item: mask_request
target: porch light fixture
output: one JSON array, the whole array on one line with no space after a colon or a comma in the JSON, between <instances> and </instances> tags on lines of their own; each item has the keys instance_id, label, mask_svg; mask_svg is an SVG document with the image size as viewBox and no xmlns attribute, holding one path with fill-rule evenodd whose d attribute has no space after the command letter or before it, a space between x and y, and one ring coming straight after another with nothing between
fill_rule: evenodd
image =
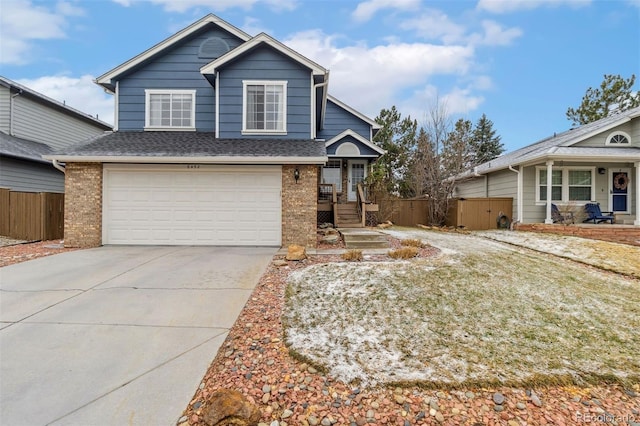
<instances>
[{"instance_id":1,"label":"porch light fixture","mask_svg":"<svg viewBox=\"0 0 640 426\"><path fill-rule=\"evenodd\" d=\"M294 171L294 172L293 176L294 178L297 185L299 178L300 180L300 172L298 168L297 167Z\"/></svg>"},{"instance_id":2,"label":"porch light fixture","mask_svg":"<svg viewBox=\"0 0 640 426\"><path fill-rule=\"evenodd\" d=\"M598 174L602 175L605 174L606 170L605 168L598 168Z\"/></svg>"}]
</instances>

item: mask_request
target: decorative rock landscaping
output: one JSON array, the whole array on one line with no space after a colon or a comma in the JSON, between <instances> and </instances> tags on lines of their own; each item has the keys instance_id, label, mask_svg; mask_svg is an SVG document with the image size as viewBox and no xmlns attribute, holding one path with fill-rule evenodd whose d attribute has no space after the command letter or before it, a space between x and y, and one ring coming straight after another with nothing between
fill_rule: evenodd
<instances>
[{"instance_id":1,"label":"decorative rock landscaping","mask_svg":"<svg viewBox=\"0 0 640 426\"><path fill-rule=\"evenodd\" d=\"M269 267L227 338L179 422L180 426L205 424L203 417L214 393L221 388L236 389L257 405L262 413L259 426L315 425L439 425L564 425L580 423L580 419L614 418L619 425L638 421L640 417L640 384L626 389L617 385L605 385L583 388L573 386L547 387L531 390L506 387L490 388L430 390L412 386L360 388L357 384L347 384L337 381L317 366L313 366L295 358L283 343L281 317L287 276L291 272L318 262L318 257L297 262L290 262L284 267ZM322 256L321 261L340 261L339 257Z\"/></svg>"}]
</instances>

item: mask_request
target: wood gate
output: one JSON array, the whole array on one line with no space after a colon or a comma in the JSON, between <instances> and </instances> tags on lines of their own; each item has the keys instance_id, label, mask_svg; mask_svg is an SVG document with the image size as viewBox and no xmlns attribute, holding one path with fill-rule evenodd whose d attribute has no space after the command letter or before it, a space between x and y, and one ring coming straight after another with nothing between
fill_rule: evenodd
<instances>
[{"instance_id":1,"label":"wood gate","mask_svg":"<svg viewBox=\"0 0 640 426\"><path fill-rule=\"evenodd\" d=\"M513 198L463 198L452 200L448 214L446 224L449 226L463 226L470 230L485 230L498 228L498 219L501 215L505 215L510 223L513 218Z\"/></svg>"}]
</instances>

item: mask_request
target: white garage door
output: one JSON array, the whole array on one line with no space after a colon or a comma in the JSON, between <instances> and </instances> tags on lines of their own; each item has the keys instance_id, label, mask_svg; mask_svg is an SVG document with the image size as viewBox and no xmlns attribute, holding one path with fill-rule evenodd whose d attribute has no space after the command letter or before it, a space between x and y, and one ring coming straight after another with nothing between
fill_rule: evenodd
<instances>
[{"instance_id":1,"label":"white garage door","mask_svg":"<svg viewBox=\"0 0 640 426\"><path fill-rule=\"evenodd\" d=\"M104 165L103 211L103 244L178 245L246 245L279 246L281 242L281 166L228 166L194 165L150 166Z\"/></svg>"}]
</instances>

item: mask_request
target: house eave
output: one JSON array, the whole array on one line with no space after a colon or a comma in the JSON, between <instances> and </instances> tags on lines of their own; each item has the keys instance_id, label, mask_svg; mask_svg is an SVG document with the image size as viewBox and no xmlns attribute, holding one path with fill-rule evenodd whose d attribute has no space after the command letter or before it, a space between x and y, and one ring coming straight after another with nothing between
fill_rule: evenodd
<instances>
[{"instance_id":1,"label":"house eave","mask_svg":"<svg viewBox=\"0 0 640 426\"><path fill-rule=\"evenodd\" d=\"M354 131L350 129L344 131L338 135L332 138L325 143L325 147L328 147L338 142L344 138L350 136L377 152L381 155L385 155L386 151L371 142Z\"/></svg>"},{"instance_id":2,"label":"house eave","mask_svg":"<svg viewBox=\"0 0 640 426\"><path fill-rule=\"evenodd\" d=\"M154 56L160 52L192 34L207 25L212 23L216 25L244 41L251 39L250 35L230 24L213 14L208 14L199 20L169 37L138 55L98 77L93 81L97 84L112 92L116 89L113 80L123 73L135 67Z\"/></svg>"},{"instance_id":3,"label":"house eave","mask_svg":"<svg viewBox=\"0 0 640 426\"><path fill-rule=\"evenodd\" d=\"M42 157L47 160L55 160L68 163L75 162L118 163L162 164L245 164L249 165L254 164L270 165L287 164L321 165L327 163L328 157L324 156L312 157L276 156L266 156L262 157L250 156L204 156L194 157L172 156L110 156L100 155L90 156L48 155Z\"/></svg>"},{"instance_id":4,"label":"house eave","mask_svg":"<svg viewBox=\"0 0 640 426\"><path fill-rule=\"evenodd\" d=\"M376 122L365 115L358 111L331 95L327 95L328 99L329 100L337 105L342 108L356 116L367 123L367 124L371 125L374 130L378 130L382 127Z\"/></svg>"}]
</instances>

